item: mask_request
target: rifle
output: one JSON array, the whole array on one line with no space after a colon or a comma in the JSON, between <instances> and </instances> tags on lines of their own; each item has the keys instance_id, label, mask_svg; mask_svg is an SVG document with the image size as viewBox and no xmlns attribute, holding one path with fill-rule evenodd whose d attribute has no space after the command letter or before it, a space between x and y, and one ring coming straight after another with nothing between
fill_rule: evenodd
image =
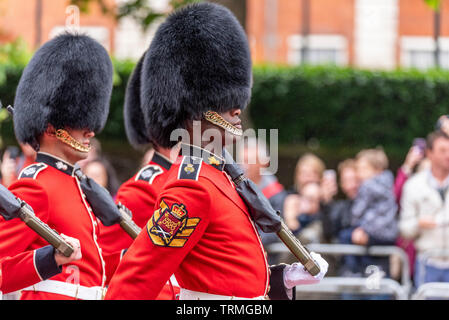
<instances>
[{"instance_id":1,"label":"rifle","mask_svg":"<svg viewBox=\"0 0 449 320\"><path fill-rule=\"evenodd\" d=\"M106 226L111 226L118 223L124 231L133 239L137 237L141 230L141 228L136 225L132 219L132 214L130 210L120 203L116 206L109 192L103 187L98 184L92 179L88 177L78 168L75 168L75 174L80 182L81 189L86 196L87 201L90 205L96 217Z\"/></svg>"},{"instance_id":2,"label":"rifle","mask_svg":"<svg viewBox=\"0 0 449 320\"><path fill-rule=\"evenodd\" d=\"M277 235L292 253L302 264L309 273L314 276L320 273L320 266L315 262L310 253L292 233L285 224L280 217L280 212L274 210L267 198L263 194L254 182L245 177L243 171L233 159L226 149L222 149L225 160L225 164L224 169L229 175L235 184L237 191L248 207L251 215L256 224L265 232L270 233L276 233Z\"/></svg>"},{"instance_id":3,"label":"rifle","mask_svg":"<svg viewBox=\"0 0 449 320\"><path fill-rule=\"evenodd\" d=\"M35 214L31 206L30 206L24 201L18 198L5 187L0 184L0 214L6 221L16 218L20 219L29 227L54 247L66 257L70 257L74 251L73 247L62 238L60 234L38 218Z\"/></svg>"},{"instance_id":4,"label":"rifle","mask_svg":"<svg viewBox=\"0 0 449 320\"><path fill-rule=\"evenodd\" d=\"M45 223L40 220L35 214L31 206L30 206L24 201L14 196L7 188L0 184L0 214L6 221L16 218L21 219L29 227L59 251L66 257L70 257L74 250L72 246L61 237L58 232L51 228ZM9 104L6 108L11 115L13 115L13 107ZM0 100L0 108L2 108L2 104Z\"/></svg>"},{"instance_id":5,"label":"rifle","mask_svg":"<svg viewBox=\"0 0 449 320\"><path fill-rule=\"evenodd\" d=\"M11 116L11 117L13 116L14 108L10 105L9 104L6 108L6 109L9 113ZM3 106L1 100L0 101L0 110Z\"/></svg>"},{"instance_id":6,"label":"rifle","mask_svg":"<svg viewBox=\"0 0 449 320\"><path fill-rule=\"evenodd\" d=\"M141 231L141 228L136 225L132 219L132 212L126 206L119 202L117 205L117 207L121 214L123 219L120 222L120 226L134 239L136 238Z\"/></svg>"}]
</instances>

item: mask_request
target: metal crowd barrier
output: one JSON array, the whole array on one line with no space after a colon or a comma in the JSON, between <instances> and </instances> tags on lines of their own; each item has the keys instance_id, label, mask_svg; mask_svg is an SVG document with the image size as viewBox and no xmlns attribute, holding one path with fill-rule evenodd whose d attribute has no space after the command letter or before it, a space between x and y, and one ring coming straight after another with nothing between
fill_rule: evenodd
<instances>
[{"instance_id":1,"label":"metal crowd barrier","mask_svg":"<svg viewBox=\"0 0 449 320\"><path fill-rule=\"evenodd\" d=\"M410 276L410 267L408 257L404 250L395 246L366 246L339 244L310 244L305 246L311 251L321 254L336 255L334 256L349 255L390 256L395 255L399 256L401 261L401 283L391 279L384 278L378 279L376 284L370 283L371 277L366 278L326 277L318 284L299 286L296 287L297 293L305 292L312 293L346 293L375 295L382 294L390 294L394 295L396 299L408 299L409 293L412 287ZM275 243L270 245L266 248L269 253L286 253L288 250L283 243Z\"/></svg>"},{"instance_id":2,"label":"metal crowd barrier","mask_svg":"<svg viewBox=\"0 0 449 320\"><path fill-rule=\"evenodd\" d=\"M414 300L438 299L449 299L449 283L433 282L422 284L412 296L413 301Z\"/></svg>"},{"instance_id":3,"label":"metal crowd barrier","mask_svg":"<svg viewBox=\"0 0 449 320\"><path fill-rule=\"evenodd\" d=\"M436 299L449 299L449 283L435 282L424 283L425 277L425 266L431 258L444 258L449 262L449 250L435 249L433 250L429 250L423 253L420 253L417 258L419 261L419 267L420 269L418 273L419 275L418 284L420 284L415 293L411 298L415 300L419 300L431 298Z\"/></svg>"},{"instance_id":4,"label":"metal crowd barrier","mask_svg":"<svg viewBox=\"0 0 449 320\"><path fill-rule=\"evenodd\" d=\"M304 293L331 293L359 295L393 295L396 300L408 300L408 291L395 280L384 278L377 281L374 287L370 287L370 278L334 277L325 277L319 284L298 286L296 288L297 295Z\"/></svg>"}]
</instances>

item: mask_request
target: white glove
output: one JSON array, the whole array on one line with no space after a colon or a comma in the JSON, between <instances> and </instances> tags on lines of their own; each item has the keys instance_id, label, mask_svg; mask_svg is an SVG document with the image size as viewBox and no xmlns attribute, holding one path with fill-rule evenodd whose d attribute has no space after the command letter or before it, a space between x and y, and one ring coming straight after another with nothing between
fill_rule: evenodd
<instances>
[{"instance_id":1,"label":"white glove","mask_svg":"<svg viewBox=\"0 0 449 320\"><path fill-rule=\"evenodd\" d=\"M313 284L319 283L324 277L328 270L328 263L320 256L322 255L312 252L311 251L311 255L320 268L320 273L315 276L313 276L306 270L302 264L298 262L291 265L285 266L283 273L284 284L287 289L290 289L298 285Z\"/></svg>"}]
</instances>

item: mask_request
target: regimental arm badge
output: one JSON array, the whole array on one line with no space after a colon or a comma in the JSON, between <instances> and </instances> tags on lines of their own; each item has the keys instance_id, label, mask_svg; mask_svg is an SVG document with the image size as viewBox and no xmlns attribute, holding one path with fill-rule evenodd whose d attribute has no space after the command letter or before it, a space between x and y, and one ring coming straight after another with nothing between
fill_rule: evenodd
<instances>
[{"instance_id":1,"label":"regimental arm badge","mask_svg":"<svg viewBox=\"0 0 449 320\"><path fill-rule=\"evenodd\" d=\"M197 226L201 219L199 218L189 218L184 204L173 204L171 208L162 200L161 201L159 209L155 211L152 217L147 224L147 231L152 243L158 246L173 247L183 247Z\"/></svg>"},{"instance_id":2,"label":"regimental arm badge","mask_svg":"<svg viewBox=\"0 0 449 320\"><path fill-rule=\"evenodd\" d=\"M35 163L37 164L33 164L23 169L19 175L19 179L26 178L30 178L35 179L40 172L46 168L47 168L47 165L43 163Z\"/></svg>"},{"instance_id":3,"label":"regimental arm badge","mask_svg":"<svg viewBox=\"0 0 449 320\"><path fill-rule=\"evenodd\" d=\"M152 184L155 178L159 175L163 173L163 171L160 166L154 165L149 165L139 170L141 171L137 174L135 179L136 181L141 180L148 182L150 184Z\"/></svg>"}]
</instances>

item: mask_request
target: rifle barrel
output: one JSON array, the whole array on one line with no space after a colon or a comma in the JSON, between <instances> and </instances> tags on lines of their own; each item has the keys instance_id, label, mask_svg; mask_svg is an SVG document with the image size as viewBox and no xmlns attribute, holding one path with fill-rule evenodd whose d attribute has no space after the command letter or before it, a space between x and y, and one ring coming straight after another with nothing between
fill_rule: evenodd
<instances>
[{"instance_id":1,"label":"rifle barrel","mask_svg":"<svg viewBox=\"0 0 449 320\"><path fill-rule=\"evenodd\" d=\"M122 220L120 221L120 225L123 230L134 240L138 236L141 231L141 228L135 224L135 223L131 218L122 205L118 206L120 212L122 216Z\"/></svg>"},{"instance_id":2,"label":"rifle barrel","mask_svg":"<svg viewBox=\"0 0 449 320\"><path fill-rule=\"evenodd\" d=\"M55 231L42 221L35 215L33 211L28 208L25 204L20 210L19 214L19 218L29 227L43 238L64 255L64 256L69 257L71 256L74 250L72 246L68 243Z\"/></svg>"},{"instance_id":3,"label":"rifle barrel","mask_svg":"<svg viewBox=\"0 0 449 320\"><path fill-rule=\"evenodd\" d=\"M281 222L282 228L277 234L278 236L283 242L291 252L301 263L305 268L312 276L316 276L320 271L319 267L312 257L308 251L301 243L292 233L288 228L282 220Z\"/></svg>"}]
</instances>

